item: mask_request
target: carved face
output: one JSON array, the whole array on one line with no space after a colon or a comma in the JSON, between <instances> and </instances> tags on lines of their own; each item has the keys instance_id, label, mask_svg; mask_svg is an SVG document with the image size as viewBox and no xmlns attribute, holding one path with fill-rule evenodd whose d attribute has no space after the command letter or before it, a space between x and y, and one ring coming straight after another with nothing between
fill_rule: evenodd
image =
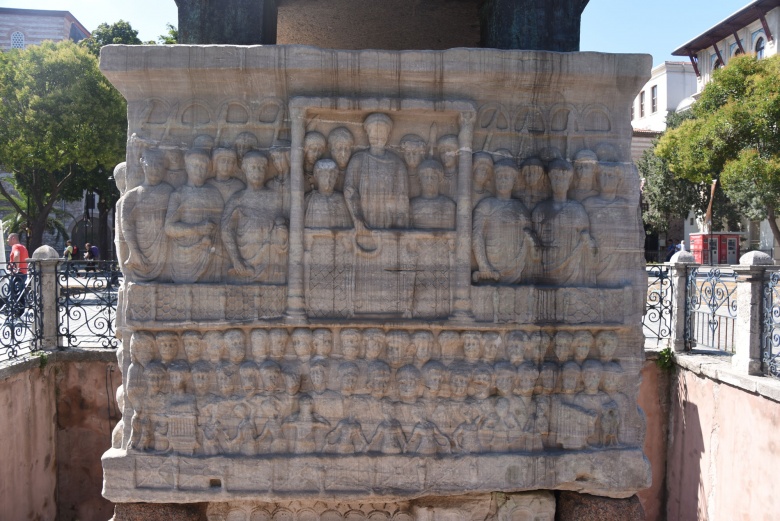
<instances>
[{"instance_id":1,"label":"carved face","mask_svg":"<svg viewBox=\"0 0 780 521\"><path fill-rule=\"evenodd\" d=\"M165 167L164 156L159 153L147 153L141 159L141 163L147 184L156 185L162 181L165 174Z\"/></svg>"},{"instance_id":2,"label":"carved face","mask_svg":"<svg viewBox=\"0 0 780 521\"><path fill-rule=\"evenodd\" d=\"M286 330L273 330L270 335L270 347L271 357L275 359L280 359L284 357L286 352L287 346L289 342L289 336Z\"/></svg>"},{"instance_id":3,"label":"carved face","mask_svg":"<svg viewBox=\"0 0 780 521\"><path fill-rule=\"evenodd\" d=\"M446 140L446 141L439 143L439 157L446 170L452 170L456 168L458 161L458 144L453 140Z\"/></svg>"},{"instance_id":4,"label":"carved face","mask_svg":"<svg viewBox=\"0 0 780 521\"><path fill-rule=\"evenodd\" d=\"M573 173L572 170L563 168L552 168L549 173L549 176L553 192L560 193L567 191L570 185Z\"/></svg>"},{"instance_id":5,"label":"carved face","mask_svg":"<svg viewBox=\"0 0 780 521\"><path fill-rule=\"evenodd\" d=\"M147 335L135 333L131 338L130 348L130 352L133 358L140 364L145 367L153 360L155 351L153 338Z\"/></svg>"},{"instance_id":6,"label":"carved face","mask_svg":"<svg viewBox=\"0 0 780 521\"><path fill-rule=\"evenodd\" d=\"M199 334L183 333L182 340L183 347L187 361L192 364L200 360L203 349L203 341Z\"/></svg>"},{"instance_id":7,"label":"carved face","mask_svg":"<svg viewBox=\"0 0 780 521\"><path fill-rule=\"evenodd\" d=\"M269 336L266 330L258 329L253 331L252 332L250 338L251 348L253 359L259 362L263 360L268 356L269 348Z\"/></svg>"},{"instance_id":8,"label":"carved face","mask_svg":"<svg viewBox=\"0 0 780 521\"><path fill-rule=\"evenodd\" d=\"M501 345L501 339L499 335L495 334L487 334L483 336L482 357L486 362L491 363L497 358Z\"/></svg>"},{"instance_id":9,"label":"carved face","mask_svg":"<svg viewBox=\"0 0 780 521\"><path fill-rule=\"evenodd\" d=\"M504 396L511 396L514 389L515 381L515 372L508 370L499 370L496 375L496 388L499 395Z\"/></svg>"},{"instance_id":10,"label":"carved face","mask_svg":"<svg viewBox=\"0 0 780 521\"><path fill-rule=\"evenodd\" d=\"M418 363L423 364L427 362L432 357L433 341L433 335L417 334L412 337L415 348L415 356Z\"/></svg>"},{"instance_id":11,"label":"carved face","mask_svg":"<svg viewBox=\"0 0 780 521\"><path fill-rule=\"evenodd\" d=\"M519 393L524 396L528 396L533 393L539 373L536 368L529 364L523 364L518 368L517 375L517 389ZM553 381L554 379L554 372L553 374Z\"/></svg>"},{"instance_id":12,"label":"carved face","mask_svg":"<svg viewBox=\"0 0 780 521\"><path fill-rule=\"evenodd\" d=\"M586 360L588 356L590 351L590 347L591 343L589 338L577 336L574 341L573 344L574 359L579 363L581 363Z\"/></svg>"},{"instance_id":13,"label":"carved face","mask_svg":"<svg viewBox=\"0 0 780 521\"><path fill-rule=\"evenodd\" d=\"M312 340L311 336L304 334L296 334L294 333L292 337L292 342L293 348L295 352L299 359L303 360L307 360L311 356L312 348Z\"/></svg>"},{"instance_id":14,"label":"carved face","mask_svg":"<svg viewBox=\"0 0 780 521\"><path fill-rule=\"evenodd\" d=\"M358 358L360 349L360 338L356 335L342 335L342 355L345 360L355 360Z\"/></svg>"},{"instance_id":15,"label":"carved face","mask_svg":"<svg viewBox=\"0 0 780 521\"><path fill-rule=\"evenodd\" d=\"M620 386L620 382L621 374L619 370L609 368L603 372L601 384L604 391L608 393L613 393L617 391ZM608 363L606 367L610 367Z\"/></svg>"},{"instance_id":16,"label":"carved face","mask_svg":"<svg viewBox=\"0 0 780 521\"><path fill-rule=\"evenodd\" d=\"M598 333L597 342L599 352L599 356L602 362L611 361L618 346L618 339L616 333L609 331Z\"/></svg>"},{"instance_id":17,"label":"carved face","mask_svg":"<svg viewBox=\"0 0 780 521\"><path fill-rule=\"evenodd\" d=\"M601 372L600 368L593 366L586 366L582 373L583 387L584 385L585 392L591 394L597 392L601 382Z\"/></svg>"},{"instance_id":18,"label":"carved face","mask_svg":"<svg viewBox=\"0 0 780 521\"><path fill-rule=\"evenodd\" d=\"M326 329L316 329L313 334L313 344L316 355L326 357L331 353L333 345L332 333Z\"/></svg>"},{"instance_id":19,"label":"carved face","mask_svg":"<svg viewBox=\"0 0 780 521\"><path fill-rule=\"evenodd\" d=\"M567 364L564 368L562 374L562 391L565 393L573 393L576 389L580 379L580 373L578 369L572 368Z\"/></svg>"},{"instance_id":20,"label":"carved face","mask_svg":"<svg viewBox=\"0 0 780 521\"><path fill-rule=\"evenodd\" d=\"M572 339L570 335L558 333L555 337L555 353L558 361L562 363L567 361L571 358L572 352Z\"/></svg>"},{"instance_id":21,"label":"carved face","mask_svg":"<svg viewBox=\"0 0 780 521\"><path fill-rule=\"evenodd\" d=\"M405 360L406 350L408 344L401 338L396 337L388 339L387 352L387 358L391 366L397 367L403 364Z\"/></svg>"},{"instance_id":22,"label":"carved face","mask_svg":"<svg viewBox=\"0 0 780 521\"><path fill-rule=\"evenodd\" d=\"M543 179L544 173L544 169L542 165L528 165L523 168L523 172L525 179L526 185L530 187L536 186Z\"/></svg>"},{"instance_id":23,"label":"carved face","mask_svg":"<svg viewBox=\"0 0 780 521\"><path fill-rule=\"evenodd\" d=\"M381 120L372 120L365 125L365 128L370 146L373 148L384 148L387 143L390 134L391 128L387 123Z\"/></svg>"},{"instance_id":24,"label":"carved face","mask_svg":"<svg viewBox=\"0 0 780 521\"><path fill-rule=\"evenodd\" d=\"M507 339L507 354L511 363L515 365L522 363L525 350L525 338L523 334L515 332L509 335Z\"/></svg>"},{"instance_id":25,"label":"carved face","mask_svg":"<svg viewBox=\"0 0 780 521\"><path fill-rule=\"evenodd\" d=\"M310 370L310 377L313 387L315 391L320 392L324 391L327 385L326 375L326 371L324 366L320 365L314 365Z\"/></svg>"},{"instance_id":26,"label":"carved face","mask_svg":"<svg viewBox=\"0 0 780 521\"><path fill-rule=\"evenodd\" d=\"M271 161L278 175L286 176L289 170L289 151L282 149L275 149L270 152Z\"/></svg>"},{"instance_id":27,"label":"carved face","mask_svg":"<svg viewBox=\"0 0 780 521\"><path fill-rule=\"evenodd\" d=\"M347 394L352 394L356 388L358 375L356 371L348 370L341 374L341 389L342 393Z\"/></svg>"},{"instance_id":28,"label":"carved face","mask_svg":"<svg viewBox=\"0 0 780 521\"><path fill-rule=\"evenodd\" d=\"M326 147L326 143L324 137L314 136L304 142L304 155L305 169L311 172L317 160L323 157Z\"/></svg>"},{"instance_id":29,"label":"carved face","mask_svg":"<svg viewBox=\"0 0 780 521\"><path fill-rule=\"evenodd\" d=\"M242 169L250 186L257 188L262 186L266 180L267 162L265 159L259 156L249 155L251 156L246 157L242 164Z\"/></svg>"},{"instance_id":30,"label":"carved face","mask_svg":"<svg viewBox=\"0 0 780 521\"><path fill-rule=\"evenodd\" d=\"M317 184L318 191L325 195L329 195L333 193L338 177L338 170L334 168L323 168L315 167L314 171Z\"/></svg>"},{"instance_id":31,"label":"carved face","mask_svg":"<svg viewBox=\"0 0 780 521\"><path fill-rule=\"evenodd\" d=\"M167 375L165 369L155 363L151 368L148 374L149 391L151 397L164 391Z\"/></svg>"},{"instance_id":32,"label":"carved face","mask_svg":"<svg viewBox=\"0 0 780 521\"><path fill-rule=\"evenodd\" d=\"M410 140L402 143L402 149L405 162L410 169L414 169L418 167L422 161L425 155L425 142L418 140Z\"/></svg>"},{"instance_id":33,"label":"carved face","mask_svg":"<svg viewBox=\"0 0 780 521\"><path fill-rule=\"evenodd\" d=\"M597 163L593 161L577 161L574 166L577 177L577 188L583 190L587 190L592 188L592 186L596 170Z\"/></svg>"},{"instance_id":34,"label":"carved face","mask_svg":"<svg viewBox=\"0 0 780 521\"><path fill-rule=\"evenodd\" d=\"M481 399L487 398L490 394L492 385L492 376L490 372L485 370L477 370L474 374L472 381L473 392L475 397Z\"/></svg>"},{"instance_id":35,"label":"carved face","mask_svg":"<svg viewBox=\"0 0 780 521\"><path fill-rule=\"evenodd\" d=\"M193 386L195 391L197 395L202 396L208 393L211 389L211 373L206 370L197 370L192 372L192 376Z\"/></svg>"},{"instance_id":36,"label":"carved face","mask_svg":"<svg viewBox=\"0 0 780 521\"><path fill-rule=\"evenodd\" d=\"M428 197L436 197L439 193L439 173L433 168L424 168L419 172L420 182L423 196Z\"/></svg>"},{"instance_id":37,"label":"carved face","mask_svg":"<svg viewBox=\"0 0 780 521\"><path fill-rule=\"evenodd\" d=\"M399 371L400 373L398 377L398 387L400 399L408 401L416 399L418 397L419 385L419 378L413 371Z\"/></svg>"},{"instance_id":38,"label":"carved face","mask_svg":"<svg viewBox=\"0 0 780 521\"><path fill-rule=\"evenodd\" d=\"M496 189L497 193L502 195L511 194L512 189L514 186L517 176L517 172L514 168L507 166L501 166L496 169L495 175Z\"/></svg>"},{"instance_id":39,"label":"carved face","mask_svg":"<svg viewBox=\"0 0 780 521\"><path fill-rule=\"evenodd\" d=\"M185 386L186 381L186 377L184 372L180 370L173 370L169 372L169 378L171 386L174 391L183 391Z\"/></svg>"},{"instance_id":40,"label":"carved face","mask_svg":"<svg viewBox=\"0 0 780 521\"><path fill-rule=\"evenodd\" d=\"M227 180L232 176L236 168L237 160L235 153L231 150L220 150L215 154L214 163L214 170L218 180Z\"/></svg>"},{"instance_id":41,"label":"carved face","mask_svg":"<svg viewBox=\"0 0 780 521\"><path fill-rule=\"evenodd\" d=\"M246 367L241 367L239 371L241 386L243 390L249 393L256 391L259 386L259 370L255 367L248 366Z\"/></svg>"},{"instance_id":42,"label":"carved face","mask_svg":"<svg viewBox=\"0 0 780 521\"><path fill-rule=\"evenodd\" d=\"M452 398L454 399L461 400L466 397L468 390L469 382L469 378L467 375L460 373L456 373L451 376L450 383Z\"/></svg>"},{"instance_id":43,"label":"carved face","mask_svg":"<svg viewBox=\"0 0 780 521\"><path fill-rule=\"evenodd\" d=\"M283 376L285 391L288 395L292 396L298 393L301 386L301 382L300 375L294 372L284 372Z\"/></svg>"},{"instance_id":44,"label":"carved face","mask_svg":"<svg viewBox=\"0 0 780 521\"><path fill-rule=\"evenodd\" d=\"M261 374L264 386L267 392L275 392L279 389L279 385L280 371L278 366L272 365L261 367Z\"/></svg>"},{"instance_id":45,"label":"carved face","mask_svg":"<svg viewBox=\"0 0 780 521\"><path fill-rule=\"evenodd\" d=\"M347 166L352 153L352 144L349 140L342 138L335 138L329 144L330 156L336 163L341 170L344 170Z\"/></svg>"},{"instance_id":46,"label":"carved face","mask_svg":"<svg viewBox=\"0 0 780 521\"><path fill-rule=\"evenodd\" d=\"M481 347L479 333L470 332L462 335L463 341L463 346L465 358L470 362L474 362L480 359L481 352Z\"/></svg>"},{"instance_id":47,"label":"carved face","mask_svg":"<svg viewBox=\"0 0 780 521\"><path fill-rule=\"evenodd\" d=\"M245 357L245 347L243 339L240 333L238 334L230 334L225 336L228 358L232 363L237 364L243 361Z\"/></svg>"},{"instance_id":48,"label":"carved face","mask_svg":"<svg viewBox=\"0 0 780 521\"><path fill-rule=\"evenodd\" d=\"M493 175L493 165L488 161L484 160L476 162L473 166L472 178L475 189L482 190Z\"/></svg>"},{"instance_id":49,"label":"carved face","mask_svg":"<svg viewBox=\"0 0 780 521\"><path fill-rule=\"evenodd\" d=\"M371 394L375 397L379 398L386 395L390 380L389 372L384 370L374 370L369 374L368 381L368 386Z\"/></svg>"},{"instance_id":50,"label":"carved face","mask_svg":"<svg viewBox=\"0 0 780 521\"><path fill-rule=\"evenodd\" d=\"M167 364L175 359L179 348L178 336L167 334L162 334L157 336L157 345L163 362Z\"/></svg>"},{"instance_id":51,"label":"carved face","mask_svg":"<svg viewBox=\"0 0 780 521\"><path fill-rule=\"evenodd\" d=\"M217 371L217 385L220 392L223 397L227 397L232 395L234 390L233 374L226 371L222 369Z\"/></svg>"},{"instance_id":52,"label":"carved face","mask_svg":"<svg viewBox=\"0 0 780 521\"><path fill-rule=\"evenodd\" d=\"M194 186L199 187L204 184L209 174L209 159L205 156L197 154L193 154L186 157L185 161L188 178L189 183Z\"/></svg>"},{"instance_id":53,"label":"carved face","mask_svg":"<svg viewBox=\"0 0 780 521\"><path fill-rule=\"evenodd\" d=\"M423 368L425 386L433 396L438 396L439 392L440 392L444 377L444 372L443 368L439 363L431 366L427 366Z\"/></svg>"},{"instance_id":54,"label":"carved face","mask_svg":"<svg viewBox=\"0 0 780 521\"><path fill-rule=\"evenodd\" d=\"M606 166L599 169L599 183L602 195L614 195L617 190L617 188L619 181L619 173L617 167Z\"/></svg>"},{"instance_id":55,"label":"carved face","mask_svg":"<svg viewBox=\"0 0 780 521\"><path fill-rule=\"evenodd\" d=\"M376 360L381 356L384 349L385 341L384 333L379 330L369 330L365 332L364 336L366 348L366 358L370 360Z\"/></svg>"}]
</instances>

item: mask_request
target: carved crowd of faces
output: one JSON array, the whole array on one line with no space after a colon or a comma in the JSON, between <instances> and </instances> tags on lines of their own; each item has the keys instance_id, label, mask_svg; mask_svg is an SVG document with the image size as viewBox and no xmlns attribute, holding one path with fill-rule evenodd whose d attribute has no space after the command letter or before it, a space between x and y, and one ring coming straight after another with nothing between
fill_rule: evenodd
<instances>
[{"instance_id":1,"label":"carved crowd of faces","mask_svg":"<svg viewBox=\"0 0 780 521\"><path fill-rule=\"evenodd\" d=\"M253 282L279 284L286 282L289 227L289 144L282 143L267 150L259 150L257 137L246 131L228 146L216 146L213 137L197 136L189 149L145 147L141 153L141 164L145 178L140 185L127 190L118 204L118 211L122 225L119 233L120 259L129 280L190 283L197 282Z\"/></svg>"},{"instance_id":2,"label":"carved crowd of faces","mask_svg":"<svg viewBox=\"0 0 780 521\"><path fill-rule=\"evenodd\" d=\"M505 333L470 331L418 331L378 329L277 328L178 333L137 331L132 334L125 398L134 410L128 449L201 455L334 454L412 454L423 455L570 450L635 444L622 370L615 357L619 339L616 331L518 330Z\"/></svg>"}]
</instances>

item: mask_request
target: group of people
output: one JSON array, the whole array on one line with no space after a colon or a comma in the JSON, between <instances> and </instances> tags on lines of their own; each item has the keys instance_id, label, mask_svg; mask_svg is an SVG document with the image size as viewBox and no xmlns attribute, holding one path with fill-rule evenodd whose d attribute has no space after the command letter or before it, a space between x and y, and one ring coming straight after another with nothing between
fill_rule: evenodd
<instances>
[{"instance_id":1,"label":"group of people","mask_svg":"<svg viewBox=\"0 0 780 521\"><path fill-rule=\"evenodd\" d=\"M82 257L86 262L85 267L85 276L90 272L97 272L97 263L100 259L100 252L98 247L87 242L84 247L84 251ZM73 244L72 240L67 240L65 249L63 252L63 258L67 261L73 261L78 259L79 251L78 246ZM78 271L73 265L71 272L78 276Z\"/></svg>"},{"instance_id":2,"label":"group of people","mask_svg":"<svg viewBox=\"0 0 780 521\"><path fill-rule=\"evenodd\" d=\"M615 332L515 331L507 334L447 331L442 333L345 329L336 336L329 329L296 329L291 333L281 328L269 330L255 329L248 336L239 329L201 334L194 332L133 333L130 343L131 362L127 375L129 398L134 411L130 449L205 454L368 453L433 455L492 452L532 452L544 450L576 450L638 443L639 417L627 407L628 400L624 394L623 368L614 360L619 341ZM340 340L339 354L331 353L334 337Z\"/></svg>"}]
</instances>

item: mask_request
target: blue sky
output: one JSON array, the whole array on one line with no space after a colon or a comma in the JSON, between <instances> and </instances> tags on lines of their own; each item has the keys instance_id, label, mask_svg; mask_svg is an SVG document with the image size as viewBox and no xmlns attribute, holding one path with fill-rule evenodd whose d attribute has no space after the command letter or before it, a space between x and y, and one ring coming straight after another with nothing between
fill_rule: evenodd
<instances>
[{"instance_id":1,"label":"blue sky","mask_svg":"<svg viewBox=\"0 0 780 521\"><path fill-rule=\"evenodd\" d=\"M666 60L679 59L671 57L671 52L678 47L749 3L750 0L591 0L583 15L581 50L621 53L648 53L654 56L654 65ZM38 9L69 10L89 31L102 22L112 23L122 19L128 21L137 30L142 41L156 40L157 36L165 32L165 23L177 24L177 9L173 0L0 0L0 7L14 7Z\"/></svg>"}]
</instances>

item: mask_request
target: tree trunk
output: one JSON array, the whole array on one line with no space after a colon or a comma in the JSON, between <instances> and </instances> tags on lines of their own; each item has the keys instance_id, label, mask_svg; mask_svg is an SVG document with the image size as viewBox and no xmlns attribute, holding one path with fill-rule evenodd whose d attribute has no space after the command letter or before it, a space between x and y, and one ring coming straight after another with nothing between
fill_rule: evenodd
<instances>
[{"instance_id":1,"label":"tree trunk","mask_svg":"<svg viewBox=\"0 0 780 521\"><path fill-rule=\"evenodd\" d=\"M101 255L101 260L110 260L113 258L110 247L111 243L109 239L108 216L111 208L100 194L97 194L99 198L98 202L99 220L98 229L99 227L98 245Z\"/></svg>"},{"instance_id":2,"label":"tree trunk","mask_svg":"<svg viewBox=\"0 0 780 521\"><path fill-rule=\"evenodd\" d=\"M774 209L770 207L767 210L767 216L770 228L774 239L774 243L780 244L780 229L778 226Z\"/></svg>"},{"instance_id":3,"label":"tree trunk","mask_svg":"<svg viewBox=\"0 0 780 521\"><path fill-rule=\"evenodd\" d=\"M28 243L27 247L31 257L36 249L43 245L43 238L46 228L46 224L48 216L48 212L44 215L40 215L35 218L30 220L29 224L30 228L28 232Z\"/></svg>"}]
</instances>

